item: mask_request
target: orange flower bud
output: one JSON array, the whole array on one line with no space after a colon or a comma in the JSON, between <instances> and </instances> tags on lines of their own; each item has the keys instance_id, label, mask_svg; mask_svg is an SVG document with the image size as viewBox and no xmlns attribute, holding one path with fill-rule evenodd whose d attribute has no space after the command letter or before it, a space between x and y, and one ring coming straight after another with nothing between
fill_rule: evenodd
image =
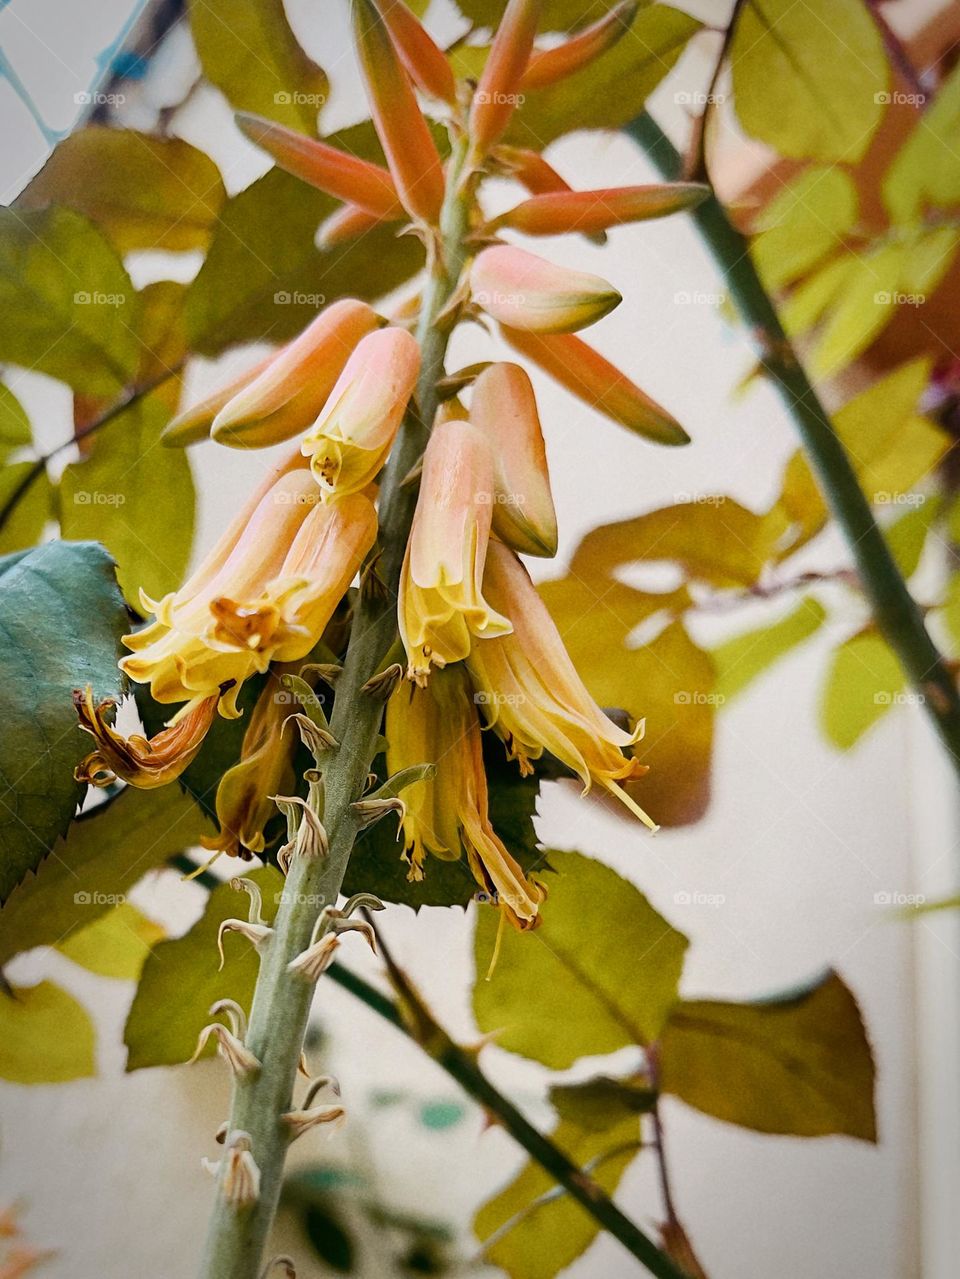
<instances>
[{"instance_id":1,"label":"orange flower bud","mask_svg":"<svg viewBox=\"0 0 960 1279\"><path fill-rule=\"evenodd\" d=\"M424 684L431 669L462 660L470 650L472 636L502 634L510 624L486 605L481 588L492 515L493 495L493 458L489 441L472 423L453 416L435 426L425 451L420 491L401 575L398 626L408 657L410 678Z\"/></svg>"},{"instance_id":2,"label":"orange flower bud","mask_svg":"<svg viewBox=\"0 0 960 1279\"><path fill-rule=\"evenodd\" d=\"M521 82L522 90L542 89L575 73L616 44L630 28L640 7L639 0L624 0L598 21L579 32L564 43L550 49L533 51Z\"/></svg>"},{"instance_id":3,"label":"orange flower bud","mask_svg":"<svg viewBox=\"0 0 960 1279\"><path fill-rule=\"evenodd\" d=\"M407 75L399 61L396 49L377 5L371 0L353 0L354 33L372 116L400 199L411 216L425 223L437 223L444 195L444 180L440 157Z\"/></svg>"},{"instance_id":4,"label":"orange flower bud","mask_svg":"<svg viewBox=\"0 0 960 1279\"><path fill-rule=\"evenodd\" d=\"M457 105L457 89L455 77L446 56L403 0L387 0L381 8L384 21L392 38L399 57L412 80L423 93L452 105Z\"/></svg>"},{"instance_id":5,"label":"orange flower bud","mask_svg":"<svg viewBox=\"0 0 960 1279\"><path fill-rule=\"evenodd\" d=\"M468 127L472 159L478 163L503 136L521 96L520 88L532 51L541 9L541 0L510 0L500 23L471 104Z\"/></svg>"},{"instance_id":6,"label":"orange flower bud","mask_svg":"<svg viewBox=\"0 0 960 1279\"><path fill-rule=\"evenodd\" d=\"M484 311L500 322L513 328L545 333L568 333L594 323L615 308L622 299L620 293L600 277L557 266L522 249L504 244L482 250L470 269L471 298Z\"/></svg>"},{"instance_id":7,"label":"orange flower bud","mask_svg":"<svg viewBox=\"0 0 960 1279\"><path fill-rule=\"evenodd\" d=\"M609 791L650 828L657 829L651 819L616 783L646 774L648 767L622 753L644 735L642 722L631 734L621 729L596 705L575 669L555 625L522 564L510 549L497 542L490 542L483 585L493 603L512 619L513 631L501 637L476 641L467 660L481 713L525 771L531 770L528 760L538 758L545 749L582 778L585 793L594 782Z\"/></svg>"},{"instance_id":8,"label":"orange flower bud","mask_svg":"<svg viewBox=\"0 0 960 1279\"><path fill-rule=\"evenodd\" d=\"M207 438L213 422L220 410L238 393L251 383L274 359L276 353L272 353L256 363L237 377L190 408L180 413L168 423L160 437L165 446L182 447Z\"/></svg>"},{"instance_id":9,"label":"orange flower bud","mask_svg":"<svg viewBox=\"0 0 960 1279\"><path fill-rule=\"evenodd\" d=\"M512 347L551 375L570 392L601 413L631 430L664 444L677 445L689 443L689 436L670 414L645 393L621 371L579 338L570 334L546 335L504 327L503 335Z\"/></svg>"},{"instance_id":10,"label":"orange flower bud","mask_svg":"<svg viewBox=\"0 0 960 1279\"><path fill-rule=\"evenodd\" d=\"M222 444L240 448L259 447L279 442L299 433L314 422L357 344L382 322L368 305L353 299L343 299L324 310L299 336L276 353L258 375L230 399L217 413L211 428L212 437Z\"/></svg>"},{"instance_id":11,"label":"orange flower bud","mask_svg":"<svg viewBox=\"0 0 960 1279\"><path fill-rule=\"evenodd\" d=\"M298 133L270 120L249 113L239 112L235 117L237 124L250 141L267 152L279 167L315 187L341 200L356 204L374 214L388 217L402 215L402 206L390 173L380 166L363 160L320 141Z\"/></svg>"},{"instance_id":12,"label":"orange flower bud","mask_svg":"<svg viewBox=\"0 0 960 1279\"><path fill-rule=\"evenodd\" d=\"M494 496L492 526L497 536L520 553L549 557L556 554L558 533L544 444L533 388L525 371L515 363L495 363L483 372L474 384L469 419L490 440L494 466Z\"/></svg>"},{"instance_id":13,"label":"orange flower bud","mask_svg":"<svg viewBox=\"0 0 960 1279\"><path fill-rule=\"evenodd\" d=\"M493 229L507 227L532 235L553 235L571 232L595 234L617 225L661 217L695 207L709 194L709 188L702 184L681 182L589 191L547 192L536 195L502 214L490 224Z\"/></svg>"},{"instance_id":14,"label":"orange flower bud","mask_svg":"<svg viewBox=\"0 0 960 1279\"><path fill-rule=\"evenodd\" d=\"M368 212L357 205L346 204L329 216L321 225L315 237L316 245L323 250L329 250L357 238L390 220Z\"/></svg>"},{"instance_id":15,"label":"orange flower bud","mask_svg":"<svg viewBox=\"0 0 960 1279\"><path fill-rule=\"evenodd\" d=\"M501 144L495 150L495 158L532 194L543 194L557 192L568 192L573 189L552 166L537 151Z\"/></svg>"},{"instance_id":16,"label":"orange flower bud","mask_svg":"<svg viewBox=\"0 0 960 1279\"><path fill-rule=\"evenodd\" d=\"M307 432L301 447L325 498L360 491L376 476L386 458L413 391L419 371L420 353L416 340L403 329L389 327L365 336L354 349L313 427Z\"/></svg>"}]
</instances>

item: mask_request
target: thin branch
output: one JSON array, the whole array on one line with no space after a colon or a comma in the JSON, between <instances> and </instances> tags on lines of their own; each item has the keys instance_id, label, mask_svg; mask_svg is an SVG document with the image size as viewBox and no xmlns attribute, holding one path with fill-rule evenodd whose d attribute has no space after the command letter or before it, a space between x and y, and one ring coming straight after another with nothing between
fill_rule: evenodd
<instances>
[{"instance_id":1,"label":"thin branch","mask_svg":"<svg viewBox=\"0 0 960 1279\"><path fill-rule=\"evenodd\" d=\"M16 508L36 480L45 472L47 464L62 452L103 429L135 404L152 393L174 377L182 370L185 361L181 361L154 380L132 390L98 417L76 431L67 439L36 459L30 468L12 491L0 510L0 533L5 528Z\"/></svg>"},{"instance_id":2,"label":"thin branch","mask_svg":"<svg viewBox=\"0 0 960 1279\"><path fill-rule=\"evenodd\" d=\"M640 1228L621 1212L589 1173L572 1162L564 1152L533 1126L506 1096L502 1095L479 1067L476 1053L457 1045L435 1019L419 992L395 961L377 929L379 947L390 981L398 995L396 1003L353 973L334 963L327 974L386 1020L409 1036L509 1133L547 1173L577 1201L601 1227L613 1236L658 1279L688 1279Z\"/></svg>"},{"instance_id":3,"label":"thin branch","mask_svg":"<svg viewBox=\"0 0 960 1279\"><path fill-rule=\"evenodd\" d=\"M688 180L710 183L706 158L706 136L711 108L716 102L719 80L728 58L740 13L747 0L735 0L729 23L723 33L721 47L709 83L703 109L699 116L694 119L691 139L684 165L684 175Z\"/></svg>"},{"instance_id":4,"label":"thin branch","mask_svg":"<svg viewBox=\"0 0 960 1279\"><path fill-rule=\"evenodd\" d=\"M801 364L753 264L747 239L733 226L720 202L712 195L691 214L726 279L731 296L758 343L763 367L777 388L796 429L833 516L847 540L876 623L920 695L960 779L960 696L950 670L925 627L922 612L908 591L829 416ZM651 116L645 113L625 127L664 175L673 178L680 169L679 153Z\"/></svg>"}]
</instances>

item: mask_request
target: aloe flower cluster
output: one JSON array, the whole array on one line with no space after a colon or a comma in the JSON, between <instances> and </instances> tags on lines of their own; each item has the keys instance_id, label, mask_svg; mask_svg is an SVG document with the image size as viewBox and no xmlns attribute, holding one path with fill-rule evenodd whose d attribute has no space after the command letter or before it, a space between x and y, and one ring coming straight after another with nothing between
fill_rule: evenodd
<instances>
[{"instance_id":1,"label":"aloe flower cluster","mask_svg":"<svg viewBox=\"0 0 960 1279\"><path fill-rule=\"evenodd\" d=\"M388 774L432 764L396 801L411 878L423 877L427 855L465 859L486 894L518 928L534 926L544 891L520 869L491 825L481 742L484 727L497 736L522 772L546 751L583 780L612 793L650 827L654 824L620 785L647 770L630 752L643 730L618 727L590 697L519 557L556 554L557 524L535 391L522 364L497 360L442 375L430 391L440 401L420 463L400 481L420 488L396 587L397 627L405 661L388 684L384 726ZM194 758L215 715L236 716L244 682L269 672L298 670L321 642L340 653L345 602L357 575L376 575L384 534L377 521L382 474L406 419L422 417L422 348L410 330L417 305L406 305L390 320L362 301L344 299L328 307L294 340L170 424L165 443L177 447L209 436L222 446L246 449L292 441L291 453L244 505L218 543L179 590L159 600L141 598L149 623L126 638L125 673L175 709L168 728L152 741L122 738L110 727L108 710L80 697L81 723L98 744L79 772L89 781L158 785L173 779ZM609 228L690 208L704 189L689 183L575 191L540 154L511 143L510 126L526 91L556 84L606 50L627 31L638 6L631 0L555 48L536 48L539 0L510 0L477 83L456 80L447 56L406 6L396 0L353 0L355 38L373 120L386 161L380 166L256 116L238 116L240 128L284 169L342 202L319 232L319 243L336 246L386 222L417 233L426 245L428 270L444 258L443 215L453 199L466 211L466 235L438 325L475 321L496 329L515 353L615 422L662 443L682 443L687 436L670 414L576 334L616 309L622 294L599 276L562 267L506 240L512 232L531 237L573 233L602 239ZM241 762L221 783L218 850L245 856L264 850L263 828L289 760L282 715L264 701L253 713ZM480 193L486 177L514 178L529 196L494 219L485 217ZM447 128L450 157L425 113L426 103Z\"/></svg>"}]
</instances>

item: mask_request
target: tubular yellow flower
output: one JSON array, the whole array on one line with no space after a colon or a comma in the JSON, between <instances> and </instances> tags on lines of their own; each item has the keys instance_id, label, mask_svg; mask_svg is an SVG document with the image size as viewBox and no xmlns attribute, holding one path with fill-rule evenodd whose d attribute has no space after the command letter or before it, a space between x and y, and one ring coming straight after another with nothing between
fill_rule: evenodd
<instances>
[{"instance_id":1,"label":"tubular yellow flower","mask_svg":"<svg viewBox=\"0 0 960 1279\"><path fill-rule=\"evenodd\" d=\"M389 700L386 719L387 767L390 775L415 764L435 763L435 776L413 784L403 791L406 808L402 825L410 880L421 880L425 875L424 863L428 853L446 860L457 860L464 850L474 878L516 927L534 927L544 890L526 877L495 832L489 818L487 784L482 755L480 726L462 666L435 673L427 690L404 684Z\"/></svg>"},{"instance_id":2,"label":"tubular yellow flower","mask_svg":"<svg viewBox=\"0 0 960 1279\"><path fill-rule=\"evenodd\" d=\"M547 50L533 50L521 82L521 89L526 91L547 87L577 72L615 45L630 28L640 7L639 0L624 0L598 21L580 31L564 43Z\"/></svg>"},{"instance_id":3,"label":"tubular yellow flower","mask_svg":"<svg viewBox=\"0 0 960 1279\"><path fill-rule=\"evenodd\" d=\"M119 779L139 788L150 789L162 786L179 777L195 758L216 715L220 692L198 703L172 727L165 728L149 740L138 734L126 738L115 730L107 720L107 714L116 708L116 702L109 698L95 705L91 688L76 690L74 696L80 728L95 738L97 748L84 758L73 773L77 781L100 787L109 786Z\"/></svg>"},{"instance_id":4,"label":"tubular yellow flower","mask_svg":"<svg viewBox=\"0 0 960 1279\"><path fill-rule=\"evenodd\" d=\"M519 103L522 78L529 62L541 9L541 0L509 0L472 100L468 124L472 161L480 162L495 143L503 137L515 109Z\"/></svg>"},{"instance_id":5,"label":"tubular yellow flower","mask_svg":"<svg viewBox=\"0 0 960 1279\"><path fill-rule=\"evenodd\" d=\"M271 661L294 661L305 656L315 645L376 537L376 516L371 501L361 493L324 506L308 470L289 468L259 493L251 513L238 518L190 580L176 592L154 604L144 597L144 606L155 614L155 621L123 641L133 652L120 663L131 680L150 684L153 696L162 703L185 702L174 723L229 680L234 685L220 703L221 715L236 717L236 696L244 680L266 669Z\"/></svg>"},{"instance_id":6,"label":"tubular yellow flower","mask_svg":"<svg viewBox=\"0 0 960 1279\"><path fill-rule=\"evenodd\" d=\"M471 299L485 312L501 323L515 329L543 333L569 333L593 324L614 309L622 299L618 291L600 277L558 266L522 249L505 245L497 245L484 250L477 256L470 270Z\"/></svg>"},{"instance_id":7,"label":"tubular yellow flower","mask_svg":"<svg viewBox=\"0 0 960 1279\"><path fill-rule=\"evenodd\" d=\"M420 361L419 348L414 338L403 329L391 327L365 336L354 349L314 426L308 431L301 445L324 497L347 495L365 488L378 473L390 449L417 380Z\"/></svg>"},{"instance_id":8,"label":"tubular yellow flower","mask_svg":"<svg viewBox=\"0 0 960 1279\"><path fill-rule=\"evenodd\" d=\"M354 35L372 116L400 199L411 216L423 222L433 224L437 222L444 195L444 178L440 157L407 75L399 60L393 40L374 0L353 0Z\"/></svg>"},{"instance_id":9,"label":"tubular yellow flower","mask_svg":"<svg viewBox=\"0 0 960 1279\"><path fill-rule=\"evenodd\" d=\"M204 847L246 860L264 850L264 827L279 812L271 796L291 793L294 783L293 757L297 740L296 732L284 732L285 720L299 709L282 687L277 672L272 670L252 712L243 740L239 762L222 775L216 794L216 813L220 829L218 836L201 838Z\"/></svg>"},{"instance_id":10,"label":"tubular yellow flower","mask_svg":"<svg viewBox=\"0 0 960 1279\"><path fill-rule=\"evenodd\" d=\"M503 336L513 348L543 369L574 395L609 418L633 431L664 444L679 445L689 443L690 437L673 417L603 356L576 336L569 334L544 335L503 326Z\"/></svg>"},{"instance_id":11,"label":"tubular yellow flower","mask_svg":"<svg viewBox=\"0 0 960 1279\"><path fill-rule=\"evenodd\" d=\"M567 233L598 234L614 226L661 217L695 207L710 191L703 183L679 182L586 191L557 191L538 194L502 214L491 223L493 230L505 227L533 235L554 235Z\"/></svg>"},{"instance_id":12,"label":"tubular yellow flower","mask_svg":"<svg viewBox=\"0 0 960 1279\"><path fill-rule=\"evenodd\" d=\"M558 533L543 437L533 388L525 371L515 363L495 363L483 372L474 384L469 420L490 440L494 466L494 495L492 529L497 536L517 551L525 554L550 557L556 554Z\"/></svg>"},{"instance_id":13,"label":"tubular yellow flower","mask_svg":"<svg viewBox=\"0 0 960 1279\"><path fill-rule=\"evenodd\" d=\"M488 550L484 587L492 603L512 619L513 632L500 638L476 641L466 662L486 721L505 742L512 757L518 760L523 771L530 770L529 762L546 750L579 775L587 792L593 782L608 790L651 829L657 829L650 818L617 783L644 775L647 766L621 752L642 738L643 723L631 735L617 727L594 702L573 666L551 617L536 592L523 565L507 547L492 541Z\"/></svg>"},{"instance_id":14,"label":"tubular yellow flower","mask_svg":"<svg viewBox=\"0 0 960 1279\"><path fill-rule=\"evenodd\" d=\"M453 106L457 104L457 87L453 72L445 55L407 5L406 0L385 0L379 7L400 59L412 80L422 92Z\"/></svg>"},{"instance_id":15,"label":"tubular yellow flower","mask_svg":"<svg viewBox=\"0 0 960 1279\"><path fill-rule=\"evenodd\" d=\"M464 659L470 649L472 636L504 634L510 623L487 605L482 593L482 581L491 523L493 495L493 461L490 445L481 432L467 421L451 419L436 424L424 456L420 491L401 576L399 598L399 631L408 656L408 675L418 683L425 683L431 669Z\"/></svg>"},{"instance_id":16,"label":"tubular yellow flower","mask_svg":"<svg viewBox=\"0 0 960 1279\"><path fill-rule=\"evenodd\" d=\"M279 167L315 187L341 200L357 205L375 215L385 217L402 216L403 208L390 174L386 169L257 115L240 112L234 115L239 128L253 143L267 152Z\"/></svg>"},{"instance_id":17,"label":"tubular yellow flower","mask_svg":"<svg viewBox=\"0 0 960 1279\"><path fill-rule=\"evenodd\" d=\"M357 344L380 325L380 319L368 305L353 299L343 299L328 307L296 338L278 351L254 379L238 390L218 412L212 423L211 436L219 443L239 448L259 447L283 441L301 432L317 418Z\"/></svg>"}]
</instances>

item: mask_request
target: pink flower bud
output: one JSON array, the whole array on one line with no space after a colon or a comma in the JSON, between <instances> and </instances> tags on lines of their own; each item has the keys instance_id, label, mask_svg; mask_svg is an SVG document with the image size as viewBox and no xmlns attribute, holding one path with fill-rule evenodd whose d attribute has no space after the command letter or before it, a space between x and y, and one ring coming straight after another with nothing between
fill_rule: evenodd
<instances>
[{"instance_id":1,"label":"pink flower bud","mask_svg":"<svg viewBox=\"0 0 960 1279\"><path fill-rule=\"evenodd\" d=\"M485 312L511 328L542 333L569 333L592 324L614 309L622 299L618 291L600 277L557 266L522 249L511 246L499 245L481 251L471 267L470 280L472 300Z\"/></svg>"}]
</instances>

